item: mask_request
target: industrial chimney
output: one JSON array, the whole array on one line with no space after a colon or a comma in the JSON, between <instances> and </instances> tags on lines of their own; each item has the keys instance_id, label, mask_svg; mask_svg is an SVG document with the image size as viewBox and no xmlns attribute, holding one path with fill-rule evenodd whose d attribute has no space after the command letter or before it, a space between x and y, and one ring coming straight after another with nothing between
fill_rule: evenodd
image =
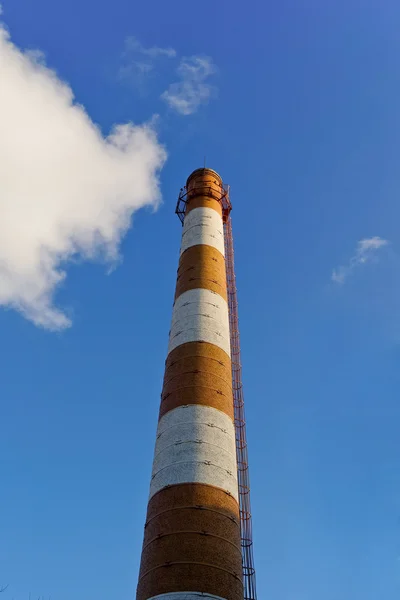
<instances>
[{"instance_id":1,"label":"industrial chimney","mask_svg":"<svg viewBox=\"0 0 400 600\"><path fill-rule=\"evenodd\" d=\"M247 474L247 447L245 438L241 381L237 381L241 363L232 369L231 343L235 344L238 355L237 315L231 313L232 300L236 301L236 288L229 294L226 276L234 288L233 253L231 236L226 240L226 229L231 208L227 189L216 171L204 168L193 171L179 197L177 212L183 223L183 229L175 296L159 416L137 595L138 600L242 600L256 597L247 593L248 578L254 576L254 570L245 555L249 556L252 564L252 546ZM231 278L225 261L226 245L231 249Z\"/></svg>"}]
</instances>

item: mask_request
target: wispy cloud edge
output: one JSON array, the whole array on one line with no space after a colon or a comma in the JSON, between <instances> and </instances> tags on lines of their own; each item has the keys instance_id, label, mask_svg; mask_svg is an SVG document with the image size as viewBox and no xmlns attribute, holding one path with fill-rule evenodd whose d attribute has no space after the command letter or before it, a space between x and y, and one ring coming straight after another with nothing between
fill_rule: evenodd
<instances>
[{"instance_id":1,"label":"wispy cloud edge","mask_svg":"<svg viewBox=\"0 0 400 600\"><path fill-rule=\"evenodd\" d=\"M177 70L180 81L172 83L166 91L160 96L171 108L180 114L186 116L190 115L197 111L200 106L208 102L212 94L214 87L207 81L209 77L216 73L217 69L211 58L207 56L191 56L182 59Z\"/></svg>"},{"instance_id":2,"label":"wispy cloud edge","mask_svg":"<svg viewBox=\"0 0 400 600\"><path fill-rule=\"evenodd\" d=\"M153 70L158 59L165 58L171 59L176 57L177 53L175 49L170 47L163 48L158 46L146 47L134 36L128 36L125 40L125 48L122 56L124 63L120 68L118 72L118 78L121 80L131 80L140 79Z\"/></svg>"},{"instance_id":3,"label":"wispy cloud edge","mask_svg":"<svg viewBox=\"0 0 400 600\"><path fill-rule=\"evenodd\" d=\"M378 236L375 236L370 238L365 238L359 241L358 241L355 253L350 259L347 265L341 265L333 270L331 276L331 281L342 286L353 271L357 268L376 259L376 254L378 250L386 246L391 242Z\"/></svg>"}]
</instances>

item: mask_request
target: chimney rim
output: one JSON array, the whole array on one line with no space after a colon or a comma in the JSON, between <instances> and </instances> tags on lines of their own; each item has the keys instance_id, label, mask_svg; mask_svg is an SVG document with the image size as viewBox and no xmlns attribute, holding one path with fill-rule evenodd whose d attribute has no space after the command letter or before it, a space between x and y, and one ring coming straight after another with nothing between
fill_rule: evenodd
<instances>
[{"instance_id":1,"label":"chimney rim","mask_svg":"<svg viewBox=\"0 0 400 600\"><path fill-rule=\"evenodd\" d=\"M189 183L193 178L201 173L204 174L209 173L214 175L219 181L222 186L223 182L222 178L219 174L219 173L212 169L211 168L203 167L204 168L199 168L194 170L189 176L186 183L186 187L188 187Z\"/></svg>"}]
</instances>

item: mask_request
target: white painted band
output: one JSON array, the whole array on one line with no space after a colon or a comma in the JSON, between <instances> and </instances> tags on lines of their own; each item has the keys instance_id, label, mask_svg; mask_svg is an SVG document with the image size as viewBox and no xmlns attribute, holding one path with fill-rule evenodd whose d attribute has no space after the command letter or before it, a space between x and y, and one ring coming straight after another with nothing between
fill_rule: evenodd
<instances>
[{"instance_id":1,"label":"white painted band","mask_svg":"<svg viewBox=\"0 0 400 600\"><path fill-rule=\"evenodd\" d=\"M225 255L223 223L222 218L215 209L204 207L200 207L189 211L185 217L181 245L181 254L188 248L195 245L203 244L211 246L220 251L223 256Z\"/></svg>"},{"instance_id":2,"label":"white painted band","mask_svg":"<svg viewBox=\"0 0 400 600\"><path fill-rule=\"evenodd\" d=\"M180 484L191 483L196 483L208 485L222 489L228 492L238 501L238 486L232 465L228 472L225 468L215 465L210 462L195 462L189 457L185 462L176 463L169 466L154 474L151 484L149 499L161 490L167 487Z\"/></svg>"},{"instance_id":3,"label":"white painted band","mask_svg":"<svg viewBox=\"0 0 400 600\"><path fill-rule=\"evenodd\" d=\"M210 290L200 288L186 291L176 299L173 311L169 342L168 353L180 345L188 342L199 341L208 342L218 346L230 356L231 352L230 345L229 317L227 302L218 294Z\"/></svg>"},{"instance_id":4,"label":"white painted band","mask_svg":"<svg viewBox=\"0 0 400 600\"><path fill-rule=\"evenodd\" d=\"M234 424L228 415L214 408L202 405L189 405L178 407L166 413L160 420L158 425L155 458L155 464L158 460L163 461L162 457L172 445L180 444L187 450L186 444L190 443L209 445L235 457L236 449Z\"/></svg>"},{"instance_id":5,"label":"white painted band","mask_svg":"<svg viewBox=\"0 0 400 600\"><path fill-rule=\"evenodd\" d=\"M171 592L173 593L168 593L155 596L148 600L200 600L198 599L207 600L227 600L218 596L212 595L202 592Z\"/></svg>"},{"instance_id":6,"label":"white painted band","mask_svg":"<svg viewBox=\"0 0 400 600\"><path fill-rule=\"evenodd\" d=\"M230 417L223 412L213 407L201 405L186 405L175 408L167 413L159 420L157 432L159 434L165 433L170 427L192 421L205 422L221 428L230 429L233 434L235 430Z\"/></svg>"},{"instance_id":7,"label":"white painted band","mask_svg":"<svg viewBox=\"0 0 400 600\"><path fill-rule=\"evenodd\" d=\"M198 599L207 600L227 600L218 596L212 595L202 592L171 592L173 593L168 593L155 596L148 600L200 600Z\"/></svg>"},{"instance_id":8,"label":"white painted band","mask_svg":"<svg viewBox=\"0 0 400 600\"><path fill-rule=\"evenodd\" d=\"M228 416L214 408L200 405L191 405L176 408L167 413L160 419L157 436L153 466L150 497L166 486L182 483L204 483L227 490L238 500L237 468L234 424Z\"/></svg>"}]
</instances>

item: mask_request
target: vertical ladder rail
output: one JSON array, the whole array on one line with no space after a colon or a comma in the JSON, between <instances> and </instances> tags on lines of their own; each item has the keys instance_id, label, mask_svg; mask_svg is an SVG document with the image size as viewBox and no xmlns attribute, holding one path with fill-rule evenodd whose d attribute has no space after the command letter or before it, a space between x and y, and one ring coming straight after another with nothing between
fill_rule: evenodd
<instances>
[{"instance_id":1,"label":"vertical ladder rail","mask_svg":"<svg viewBox=\"0 0 400 600\"><path fill-rule=\"evenodd\" d=\"M238 319L238 308L236 282L234 264L234 254L231 218L229 212L224 220L225 251L229 313L231 347L232 365L232 376L237 455L240 515L244 594L244 600L257 600L255 567L254 565L252 523L250 495L250 487L246 430L242 376L240 342Z\"/></svg>"}]
</instances>

